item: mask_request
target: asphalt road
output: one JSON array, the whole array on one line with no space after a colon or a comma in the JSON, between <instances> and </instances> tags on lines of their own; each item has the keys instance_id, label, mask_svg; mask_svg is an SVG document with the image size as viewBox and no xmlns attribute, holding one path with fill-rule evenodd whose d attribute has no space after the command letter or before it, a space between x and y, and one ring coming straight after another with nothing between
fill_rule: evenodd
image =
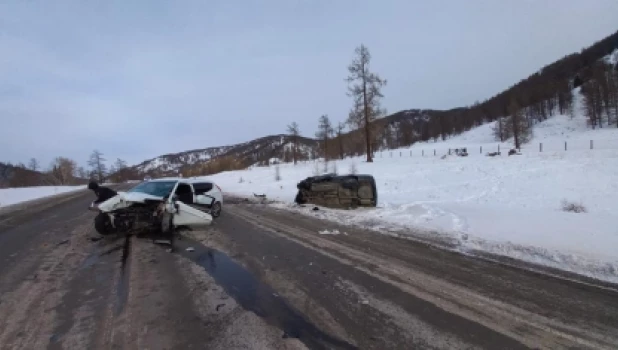
<instances>
[{"instance_id":1,"label":"asphalt road","mask_svg":"<svg viewBox=\"0 0 618 350\"><path fill-rule=\"evenodd\" d=\"M618 291L615 286L584 280L558 278L456 254L411 241L346 227L256 204L229 200L222 215L208 230L183 232L173 254L147 237L110 237L100 240L92 227L93 213L85 210L94 195L83 191L0 210L0 349L423 349L614 349L618 348ZM318 235L323 230L339 229L340 235Z\"/></svg>"}]
</instances>

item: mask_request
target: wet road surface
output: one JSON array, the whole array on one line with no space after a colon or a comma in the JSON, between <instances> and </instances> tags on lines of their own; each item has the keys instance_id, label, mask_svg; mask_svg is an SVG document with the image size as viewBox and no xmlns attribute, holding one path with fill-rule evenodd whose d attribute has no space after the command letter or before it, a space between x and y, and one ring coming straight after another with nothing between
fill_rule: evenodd
<instances>
[{"instance_id":1,"label":"wet road surface","mask_svg":"<svg viewBox=\"0 0 618 350\"><path fill-rule=\"evenodd\" d=\"M212 226L204 231L183 231L172 253L148 237L107 237L101 240L92 227L93 213L86 210L93 194L83 191L0 210L0 349L434 349L513 349L528 348L551 349L618 349L618 292L614 286L583 279L579 282L552 277L467 257L419 243L350 228L253 203L230 202ZM340 235L318 235L318 231L339 229Z\"/></svg>"}]
</instances>

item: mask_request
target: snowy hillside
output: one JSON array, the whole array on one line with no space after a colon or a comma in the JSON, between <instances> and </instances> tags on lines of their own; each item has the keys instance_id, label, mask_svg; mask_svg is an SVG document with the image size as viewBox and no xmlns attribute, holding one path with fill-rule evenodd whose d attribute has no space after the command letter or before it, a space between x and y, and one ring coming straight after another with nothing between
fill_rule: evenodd
<instances>
[{"instance_id":1,"label":"snowy hillside","mask_svg":"<svg viewBox=\"0 0 618 350\"><path fill-rule=\"evenodd\" d=\"M145 161L134 167L141 175L147 174L158 176L170 176L182 171L183 167L206 163L221 157L230 157L240 162L250 164L262 162L266 162L271 159L283 159L291 157L292 149L292 140L290 135L273 135L256 139L251 141L238 144L219 147L213 147L164 155ZM303 137L299 137L299 157L303 159L307 159L316 151L317 145L317 141Z\"/></svg>"},{"instance_id":2,"label":"snowy hillside","mask_svg":"<svg viewBox=\"0 0 618 350\"><path fill-rule=\"evenodd\" d=\"M533 140L522 148L522 155L489 157L484 154L497 150L499 144L492 139L492 125L488 124L442 142L417 144L410 148L377 153L374 163L365 163L362 157L329 163L329 172L335 166L340 174L345 174L353 163L360 173L372 174L377 180L379 200L378 208L343 211L325 209L315 212L305 208L296 208L292 204L298 182L316 173L316 167L323 171L323 163L284 164L280 166L281 181L275 182L275 167L256 167L249 170L220 173L211 177L227 192L250 196L254 193L264 193L270 198L280 201L279 207L383 231L409 235L416 238L440 237L458 242L460 251L470 253L479 250L512 257L618 282L618 228L618 129L589 130L583 117L556 116L536 126ZM586 213L565 212L562 206L564 201L584 205ZM469 157L446 156L448 148L468 147ZM513 145L505 143L500 148L505 151ZM594 149L590 150L590 140L594 140ZM539 152L539 143L543 143L543 151Z\"/></svg>"},{"instance_id":3,"label":"snowy hillside","mask_svg":"<svg viewBox=\"0 0 618 350\"><path fill-rule=\"evenodd\" d=\"M522 145L522 152L540 152L565 151L565 142L567 151L579 151L592 149L618 149L618 139L615 127L594 130L589 127L583 113L583 102L579 87L573 91L573 103L574 118L564 115L557 115L533 126L533 139L529 143ZM434 148L439 156L448 153L448 149L466 148L471 156L484 156L487 152L506 151L514 147L512 139L501 142L496 141L493 132L496 122L491 122L443 141L436 142L432 141L417 143L410 148L403 150L392 151L394 157L400 153L410 156L410 150L413 156L422 155L423 150L425 155L433 155ZM391 151L384 151L382 154L378 153L378 157L390 156Z\"/></svg>"},{"instance_id":4,"label":"snowy hillside","mask_svg":"<svg viewBox=\"0 0 618 350\"><path fill-rule=\"evenodd\" d=\"M187 164L194 164L200 162L207 161L228 151L233 147L231 146L226 146L222 147L216 147L198 150L188 151L175 154L169 154L160 156L146 161L136 166L140 173L148 173L152 171L171 172L178 171L183 166Z\"/></svg>"},{"instance_id":5,"label":"snowy hillside","mask_svg":"<svg viewBox=\"0 0 618 350\"><path fill-rule=\"evenodd\" d=\"M613 65L617 65L618 63L618 49L617 49L613 51L613 53L605 57L604 59L608 64Z\"/></svg>"}]
</instances>

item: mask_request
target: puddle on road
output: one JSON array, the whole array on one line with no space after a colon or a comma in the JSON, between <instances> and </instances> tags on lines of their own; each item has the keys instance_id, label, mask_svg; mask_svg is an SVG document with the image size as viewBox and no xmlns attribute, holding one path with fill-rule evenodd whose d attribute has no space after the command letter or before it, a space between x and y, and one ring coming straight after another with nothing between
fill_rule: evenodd
<instances>
[{"instance_id":1,"label":"puddle on road","mask_svg":"<svg viewBox=\"0 0 618 350\"><path fill-rule=\"evenodd\" d=\"M252 312L281 329L283 338L297 338L311 349L333 348L344 349L355 349L358 348L342 340L333 337L325 333L304 318L302 314L293 308L269 286L261 282L250 272L223 253L204 246L193 240L183 237L182 241L177 241L175 244L179 254L203 267L228 294L232 297L245 309ZM187 247L195 248L193 252L186 252Z\"/></svg>"}]
</instances>

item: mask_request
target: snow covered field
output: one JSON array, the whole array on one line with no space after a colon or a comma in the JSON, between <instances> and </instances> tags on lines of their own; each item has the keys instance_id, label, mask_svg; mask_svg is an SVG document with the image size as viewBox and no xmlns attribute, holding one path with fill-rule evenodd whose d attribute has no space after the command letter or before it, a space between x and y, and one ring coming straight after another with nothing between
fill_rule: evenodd
<instances>
[{"instance_id":1,"label":"snow covered field","mask_svg":"<svg viewBox=\"0 0 618 350\"><path fill-rule=\"evenodd\" d=\"M0 189L0 208L10 205L53 195L87 188L84 186L40 186L38 187L14 188Z\"/></svg>"},{"instance_id":2,"label":"snow covered field","mask_svg":"<svg viewBox=\"0 0 618 350\"><path fill-rule=\"evenodd\" d=\"M399 234L407 234L414 238L443 237L459 244L458 250L469 253L479 250L564 269L618 283L618 156L618 129L589 130L582 117L571 119L566 116L556 116L535 127L533 140L522 149L522 155L489 157L483 154L496 150L498 145L491 134L492 125L485 125L443 142L416 144L412 148L378 153L373 164L364 162L363 157L330 162L328 171L332 171L335 164L339 174L347 174L352 163L362 173L373 175L377 181L379 201L378 208L348 211L324 209L317 212L293 206L297 183L306 177L315 175L316 163L290 164L279 165L281 181L275 181L275 166L221 173L210 177L220 185L225 192L251 196L255 193L264 193L271 199L280 201L276 206L346 223ZM566 212L562 209L564 201L582 204L587 209L585 213ZM469 157L449 156L443 159L449 148L468 147ZM589 150L590 140L594 140L594 150ZM539 152L539 142L543 142L543 152ZM510 145L505 143L501 148L507 151ZM323 172L323 162L316 167ZM569 147L564 151L565 140Z\"/></svg>"}]
</instances>

